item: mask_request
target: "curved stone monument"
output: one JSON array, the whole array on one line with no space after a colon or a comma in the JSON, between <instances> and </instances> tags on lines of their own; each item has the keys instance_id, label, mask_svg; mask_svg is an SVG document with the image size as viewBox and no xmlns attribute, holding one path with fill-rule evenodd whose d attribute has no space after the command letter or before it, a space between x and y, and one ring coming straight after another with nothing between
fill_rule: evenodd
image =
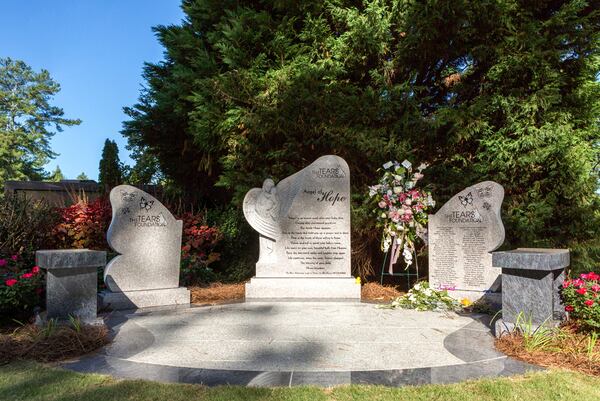
<instances>
[{"instance_id":1,"label":"curved stone monument","mask_svg":"<svg viewBox=\"0 0 600 401\"><path fill-rule=\"evenodd\" d=\"M307 167L276 184L270 179L266 179L261 188L254 188L247 193L243 205L244 216L249 223L260 235L260 255L256 267L256 275L246 286L246 299L282 299L295 298L360 299L360 286L351 275L350 264L350 173L347 163L338 156L329 155L321 157Z\"/></svg>"},{"instance_id":2,"label":"curved stone monument","mask_svg":"<svg viewBox=\"0 0 600 401\"><path fill-rule=\"evenodd\" d=\"M179 279L182 231L182 221L176 220L166 207L148 193L128 185L120 185L112 189L110 196L112 211L112 218L107 235L108 242L112 249L120 254L109 262L104 271L104 280L108 290L100 293L101 305L113 309L125 309L169 305L190 305L190 293L185 287L179 287Z\"/></svg>"},{"instance_id":3,"label":"curved stone monument","mask_svg":"<svg viewBox=\"0 0 600 401\"><path fill-rule=\"evenodd\" d=\"M499 294L501 283L499 271L492 267L492 251L501 246L504 240L505 234L500 212L505 190L502 186L492 181L485 181L466 188L452 198L434 215L429 216L428 230L429 246L429 280L432 288L448 290L448 294L458 299L467 298L474 301L485 296L492 303L501 303Z\"/></svg>"}]
</instances>

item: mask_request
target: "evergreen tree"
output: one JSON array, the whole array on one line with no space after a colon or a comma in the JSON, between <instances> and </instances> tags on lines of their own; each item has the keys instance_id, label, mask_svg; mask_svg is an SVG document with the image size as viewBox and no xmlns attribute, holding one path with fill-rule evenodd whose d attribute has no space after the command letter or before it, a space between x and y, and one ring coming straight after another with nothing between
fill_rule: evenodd
<instances>
[{"instance_id":1,"label":"evergreen tree","mask_svg":"<svg viewBox=\"0 0 600 401\"><path fill-rule=\"evenodd\" d=\"M55 182L60 182L60 181L65 179L64 175L63 175L61 170L59 166L57 165L55 169L50 175L48 179L48 181Z\"/></svg>"},{"instance_id":2,"label":"evergreen tree","mask_svg":"<svg viewBox=\"0 0 600 401\"><path fill-rule=\"evenodd\" d=\"M38 73L22 61L14 60L10 58L0 58L0 188L6 180L38 180L46 177L43 167L48 161L57 155L50 148L50 138L57 132L61 132L63 127L80 124L80 120L63 118L64 113L62 109L51 104L52 97L60 91L60 85L50 77L48 71L42 70Z\"/></svg>"},{"instance_id":3,"label":"evergreen tree","mask_svg":"<svg viewBox=\"0 0 600 401\"><path fill-rule=\"evenodd\" d=\"M76 178L78 180L89 180L89 177L84 173L86 172L83 172L79 174Z\"/></svg>"},{"instance_id":4,"label":"evergreen tree","mask_svg":"<svg viewBox=\"0 0 600 401\"><path fill-rule=\"evenodd\" d=\"M124 169L119 159L118 152L118 147L115 141L106 138L102 153L102 157L99 164L99 183L101 187L105 192L109 192L114 187L121 184L123 181L123 171Z\"/></svg>"},{"instance_id":5,"label":"evergreen tree","mask_svg":"<svg viewBox=\"0 0 600 401\"><path fill-rule=\"evenodd\" d=\"M464 187L481 180L495 180L506 188L503 216L507 230L507 246L573 246L575 263L590 268L600 260L598 180L600 85L597 81L600 65L600 5L598 1L433 1L383 0L307 2L185 0L182 6L188 18L179 26L157 26L156 33L166 50L165 62L145 65L146 86L137 105L125 110L130 117L122 130L131 146L146 147L158 160L164 173L187 190L212 198L222 187L238 206L244 193L270 175L280 179L305 166L321 154L338 154L350 162L354 194L364 194L378 167L387 160L407 158L432 164L427 177L440 204Z\"/></svg>"}]
</instances>

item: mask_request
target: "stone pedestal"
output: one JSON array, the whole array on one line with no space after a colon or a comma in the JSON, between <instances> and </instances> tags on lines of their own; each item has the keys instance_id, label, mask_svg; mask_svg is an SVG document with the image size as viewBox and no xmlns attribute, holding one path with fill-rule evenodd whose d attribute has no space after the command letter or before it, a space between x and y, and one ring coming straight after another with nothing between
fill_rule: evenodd
<instances>
[{"instance_id":1,"label":"stone pedestal","mask_svg":"<svg viewBox=\"0 0 600 401\"><path fill-rule=\"evenodd\" d=\"M98 268L106 266L106 252L83 249L74 249L70 250L41 250L36 252L36 263L39 267L47 270L46 289L46 302L47 306L46 319L68 320L69 316L77 317L84 323L97 323L97 276Z\"/></svg>"},{"instance_id":2,"label":"stone pedestal","mask_svg":"<svg viewBox=\"0 0 600 401\"><path fill-rule=\"evenodd\" d=\"M245 287L245 294L246 301L274 299L286 300L291 299L338 300L360 301L361 293L361 285L357 284L354 278L288 278L266 277L254 277Z\"/></svg>"},{"instance_id":3,"label":"stone pedestal","mask_svg":"<svg viewBox=\"0 0 600 401\"><path fill-rule=\"evenodd\" d=\"M543 324L548 325L554 325L564 319L564 309L560 299L559 288L564 280L564 270L570 263L569 251L565 249L547 249L520 248L510 251L496 252L492 253L492 265L502 269L502 320L496 323L496 335L500 335L505 331L513 329L520 313L522 323L531 323L534 329Z\"/></svg>"}]
</instances>

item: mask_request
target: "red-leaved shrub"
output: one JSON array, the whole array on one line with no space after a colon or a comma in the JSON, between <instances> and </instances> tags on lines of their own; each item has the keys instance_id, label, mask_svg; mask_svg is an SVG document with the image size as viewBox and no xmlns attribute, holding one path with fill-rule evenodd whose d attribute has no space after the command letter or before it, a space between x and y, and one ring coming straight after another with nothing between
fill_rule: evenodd
<instances>
[{"instance_id":1,"label":"red-leaved shrub","mask_svg":"<svg viewBox=\"0 0 600 401\"><path fill-rule=\"evenodd\" d=\"M182 255L181 266L181 277L183 284L194 284L211 281L215 278L215 274L209 266L214 262L219 260L220 254L214 251L216 247L222 238L222 235L217 227L210 227L206 225L202 215L198 214L186 213L180 217L183 221Z\"/></svg>"},{"instance_id":2,"label":"red-leaved shrub","mask_svg":"<svg viewBox=\"0 0 600 401\"><path fill-rule=\"evenodd\" d=\"M90 202L82 200L70 206L58 209L60 216L59 222L52 231L51 240L53 247L61 249L70 248L86 248L100 250L104 250L109 249L106 239L106 235L111 219L111 207L109 201L104 198L99 198Z\"/></svg>"}]
</instances>

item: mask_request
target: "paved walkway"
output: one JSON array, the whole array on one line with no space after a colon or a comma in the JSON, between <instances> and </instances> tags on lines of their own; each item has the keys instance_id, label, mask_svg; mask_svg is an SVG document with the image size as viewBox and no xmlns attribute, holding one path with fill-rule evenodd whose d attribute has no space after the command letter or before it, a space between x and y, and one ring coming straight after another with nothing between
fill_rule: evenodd
<instances>
[{"instance_id":1,"label":"paved walkway","mask_svg":"<svg viewBox=\"0 0 600 401\"><path fill-rule=\"evenodd\" d=\"M482 315L460 316L453 313L420 312L407 310L385 310L368 303L316 302L254 302L192 308L180 310L113 314L106 318L115 335L114 342L98 353L63 365L76 371L105 373L120 377L137 378L173 382L202 383L208 385L233 384L264 386L311 384L326 386L354 383L393 385L454 382L473 378L516 374L537 368L508 358L494 349L493 339Z\"/></svg>"}]
</instances>

